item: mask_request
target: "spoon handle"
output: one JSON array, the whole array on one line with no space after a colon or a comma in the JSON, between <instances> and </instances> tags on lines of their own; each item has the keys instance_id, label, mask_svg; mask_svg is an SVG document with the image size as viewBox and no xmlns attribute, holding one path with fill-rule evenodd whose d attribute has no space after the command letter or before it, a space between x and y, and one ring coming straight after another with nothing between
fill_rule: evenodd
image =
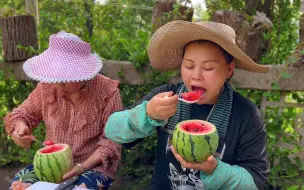
<instances>
[{"instance_id":1,"label":"spoon handle","mask_svg":"<svg viewBox=\"0 0 304 190\"><path fill-rule=\"evenodd\" d=\"M179 98L177 99L183 102L191 104L197 102L199 100L189 101L182 98Z\"/></svg>"},{"instance_id":2,"label":"spoon handle","mask_svg":"<svg viewBox=\"0 0 304 190\"><path fill-rule=\"evenodd\" d=\"M44 147L45 145L40 141L33 136L30 138Z\"/></svg>"},{"instance_id":3,"label":"spoon handle","mask_svg":"<svg viewBox=\"0 0 304 190\"><path fill-rule=\"evenodd\" d=\"M183 101L183 102L191 104L197 102L198 100L191 101L185 100L184 99L179 97L178 99L179 101ZM164 99L168 98L168 96L165 96Z\"/></svg>"}]
</instances>

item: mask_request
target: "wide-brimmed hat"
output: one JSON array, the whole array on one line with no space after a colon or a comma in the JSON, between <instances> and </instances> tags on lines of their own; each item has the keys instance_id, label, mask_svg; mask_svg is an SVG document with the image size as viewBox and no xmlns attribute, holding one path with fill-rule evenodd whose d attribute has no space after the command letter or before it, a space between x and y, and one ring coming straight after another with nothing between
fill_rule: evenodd
<instances>
[{"instance_id":1,"label":"wide-brimmed hat","mask_svg":"<svg viewBox=\"0 0 304 190\"><path fill-rule=\"evenodd\" d=\"M81 81L88 80L92 79L101 70L102 66L102 62L99 56L91 53L91 48L90 44L83 41L77 36L71 33L67 33L64 31L59 32L59 33L51 35L49 39L49 47L42 53L29 59L24 63L23 68L27 76L35 80L48 83L53 83L76 82Z\"/></svg>"},{"instance_id":2,"label":"wide-brimmed hat","mask_svg":"<svg viewBox=\"0 0 304 190\"><path fill-rule=\"evenodd\" d=\"M235 58L233 60L237 68L245 70L252 72L265 73L270 70L270 65L260 65L256 63L241 50L236 44L236 37L235 32L230 26L220 23L213 22L209 21L204 21L195 23L184 21L178 20L166 24L159 28L153 35L149 44L148 53L151 65L157 70L162 71L170 71L179 70L182 62L183 50L184 46L188 43L192 41L199 40L206 40L211 41L219 45Z\"/></svg>"}]
</instances>

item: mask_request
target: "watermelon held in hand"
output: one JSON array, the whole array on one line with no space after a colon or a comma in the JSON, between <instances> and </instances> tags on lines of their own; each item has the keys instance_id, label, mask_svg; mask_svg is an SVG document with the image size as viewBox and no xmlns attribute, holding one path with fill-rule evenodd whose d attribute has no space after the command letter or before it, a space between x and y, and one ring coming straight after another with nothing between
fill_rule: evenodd
<instances>
[{"instance_id":1,"label":"watermelon held in hand","mask_svg":"<svg viewBox=\"0 0 304 190\"><path fill-rule=\"evenodd\" d=\"M200 120L187 120L182 122L178 123L173 133L172 143L177 153L184 158L187 162L202 162L206 161L209 156L214 154L217 149L218 145L219 138L218 133L216 128L213 124L206 121Z\"/></svg>"},{"instance_id":2,"label":"watermelon held in hand","mask_svg":"<svg viewBox=\"0 0 304 190\"><path fill-rule=\"evenodd\" d=\"M62 180L63 175L70 171L74 165L72 151L69 145L65 144L53 144L55 145L50 145L40 149L35 153L33 164L35 173L39 180L42 181L54 183L58 183L62 181L63 179Z\"/></svg>"}]
</instances>

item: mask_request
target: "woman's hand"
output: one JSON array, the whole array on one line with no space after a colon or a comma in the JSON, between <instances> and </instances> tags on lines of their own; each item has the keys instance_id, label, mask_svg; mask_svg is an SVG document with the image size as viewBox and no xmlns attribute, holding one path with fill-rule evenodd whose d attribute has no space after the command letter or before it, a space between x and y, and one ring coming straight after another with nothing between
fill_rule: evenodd
<instances>
[{"instance_id":1,"label":"woman's hand","mask_svg":"<svg viewBox=\"0 0 304 190\"><path fill-rule=\"evenodd\" d=\"M23 122L22 121L18 121L15 126L15 130L13 132L11 136L14 142L19 146L25 148L30 148L32 142L32 138L31 136L29 127Z\"/></svg>"},{"instance_id":2,"label":"woman's hand","mask_svg":"<svg viewBox=\"0 0 304 190\"><path fill-rule=\"evenodd\" d=\"M209 156L207 160L205 162L199 163L194 163L185 161L176 151L172 145L171 148L171 149L175 157L180 163L182 167L197 170L202 171L208 174L212 175L217 166L217 161L213 155Z\"/></svg>"},{"instance_id":3,"label":"woman's hand","mask_svg":"<svg viewBox=\"0 0 304 190\"><path fill-rule=\"evenodd\" d=\"M66 180L73 177L81 174L85 172L86 170L85 168L80 165L76 164L72 169L63 176L63 180Z\"/></svg>"},{"instance_id":4,"label":"woman's hand","mask_svg":"<svg viewBox=\"0 0 304 190\"><path fill-rule=\"evenodd\" d=\"M163 92L165 93L160 93L155 96L147 103L146 108L147 115L151 118L157 120L165 120L169 118L175 114L177 109L178 100L178 96L176 95L172 96L173 94L173 92Z\"/></svg>"},{"instance_id":5,"label":"woman's hand","mask_svg":"<svg viewBox=\"0 0 304 190\"><path fill-rule=\"evenodd\" d=\"M81 165L77 164L68 172L63 176L63 180L69 179L70 178L81 174L88 170L89 170L95 167L96 166L101 164L104 168L107 168L109 165L109 158L106 156L104 156L97 151L95 151L88 159L83 162L82 163Z\"/></svg>"}]
</instances>

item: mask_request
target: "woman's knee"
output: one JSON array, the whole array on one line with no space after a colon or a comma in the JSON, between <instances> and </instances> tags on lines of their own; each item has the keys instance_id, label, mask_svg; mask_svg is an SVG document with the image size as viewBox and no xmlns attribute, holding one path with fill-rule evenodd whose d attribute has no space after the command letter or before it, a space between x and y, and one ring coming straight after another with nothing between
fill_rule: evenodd
<instances>
[{"instance_id":1,"label":"woman's knee","mask_svg":"<svg viewBox=\"0 0 304 190\"><path fill-rule=\"evenodd\" d=\"M113 180L112 179L105 176L99 172L90 170L80 175L78 180L77 185L84 185L82 186L91 189L96 189L100 190L100 189L104 190L108 190L108 187L110 187L112 183Z\"/></svg>"}]
</instances>

